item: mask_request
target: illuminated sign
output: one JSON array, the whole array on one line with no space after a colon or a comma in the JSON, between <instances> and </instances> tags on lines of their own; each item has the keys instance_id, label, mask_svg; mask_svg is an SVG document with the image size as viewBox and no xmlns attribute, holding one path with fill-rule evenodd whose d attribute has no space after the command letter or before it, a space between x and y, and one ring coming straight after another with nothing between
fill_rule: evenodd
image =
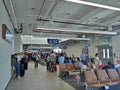
<instances>
[{"instance_id":1,"label":"illuminated sign","mask_svg":"<svg viewBox=\"0 0 120 90\"><path fill-rule=\"evenodd\" d=\"M59 42L59 40L57 39L47 39L47 42L50 44L58 44Z\"/></svg>"}]
</instances>

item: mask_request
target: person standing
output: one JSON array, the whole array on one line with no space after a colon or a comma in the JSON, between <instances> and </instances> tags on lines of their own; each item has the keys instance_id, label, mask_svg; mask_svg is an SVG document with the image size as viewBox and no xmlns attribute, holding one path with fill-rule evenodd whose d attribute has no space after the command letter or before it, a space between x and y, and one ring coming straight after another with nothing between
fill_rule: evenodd
<instances>
[{"instance_id":1,"label":"person standing","mask_svg":"<svg viewBox=\"0 0 120 90\"><path fill-rule=\"evenodd\" d=\"M86 55L84 51L83 50L81 56L80 54L81 61L82 63L88 66L86 58Z\"/></svg>"},{"instance_id":2,"label":"person standing","mask_svg":"<svg viewBox=\"0 0 120 90\"><path fill-rule=\"evenodd\" d=\"M50 54L50 63L51 61L50 67L50 71L53 72L54 72L54 64L56 64L56 54L52 51Z\"/></svg>"},{"instance_id":3,"label":"person standing","mask_svg":"<svg viewBox=\"0 0 120 90\"><path fill-rule=\"evenodd\" d=\"M18 53L19 54L15 54L15 58L16 60L15 64L16 74L17 78L20 79L20 54Z\"/></svg>"},{"instance_id":4,"label":"person standing","mask_svg":"<svg viewBox=\"0 0 120 90\"><path fill-rule=\"evenodd\" d=\"M28 61L27 54L24 54L23 58L21 59L21 63L23 66L25 71L26 70L28 69Z\"/></svg>"},{"instance_id":5,"label":"person standing","mask_svg":"<svg viewBox=\"0 0 120 90\"><path fill-rule=\"evenodd\" d=\"M65 57L62 52L61 54L58 58L59 65L60 64L64 64L65 60Z\"/></svg>"},{"instance_id":6,"label":"person standing","mask_svg":"<svg viewBox=\"0 0 120 90\"><path fill-rule=\"evenodd\" d=\"M15 69L15 65L16 61L15 54L12 54L11 57L11 66L12 72L12 76L14 76L16 70Z\"/></svg>"},{"instance_id":7,"label":"person standing","mask_svg":"<svg viewBox=\"0 0 120 90\"><path fill-rule=\"evenodd\" d=\"M34 63L35 61L35 69L38 68L39 58L38 54L36 52L35 59Z\"/></svg>"},{"instance_id":8,"label":"person standing","mask_svg":"<svg viewBox=\"0 0 120 90\"><path fill-rule=\"evenodd\" d=\"M32 56L34 63L35 70L38 66L37 60L38 56L37 58L37 53L33 52L35 53L32 53Z\"/></svg>"},{"instance_id":9,"label":"person standing","mask_svg":"<svg viewBox=\"0 0 120 90\"><path fill-rule=\"evenodd\" d=\"M100 61L98 55L98 53L96 53L94 59L96 67L98 68Z\"/></svg>"},{"instance_id":10,"label":"person standing","mask_svg":"<svg viewBox=\"0 0 120 90\"><path fill-rule=\"evenodd\" d=\"M46 58L47 59L46 62L46 66L47 70L51 71L50 70L50 54L48 52Z\"/></svg>"}]
</instances>

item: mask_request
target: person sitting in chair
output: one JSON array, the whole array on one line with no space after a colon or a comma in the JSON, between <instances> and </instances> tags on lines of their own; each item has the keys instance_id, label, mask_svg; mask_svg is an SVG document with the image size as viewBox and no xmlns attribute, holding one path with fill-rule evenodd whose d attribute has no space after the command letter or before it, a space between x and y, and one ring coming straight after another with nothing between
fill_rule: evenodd
<instances>
[{"instance_id":1,"label":"person sitting in chair","mask_svg":"<svg viewBox=\"0 0 120 90\"><path fill-rule=\"evenodd\" d=\"M101 69L106 69L104 70L109 69L113 69L114 68L112 63L110 62L112 61L108 61L108 65L106 65Z\"/></svg>"}]
</instances>

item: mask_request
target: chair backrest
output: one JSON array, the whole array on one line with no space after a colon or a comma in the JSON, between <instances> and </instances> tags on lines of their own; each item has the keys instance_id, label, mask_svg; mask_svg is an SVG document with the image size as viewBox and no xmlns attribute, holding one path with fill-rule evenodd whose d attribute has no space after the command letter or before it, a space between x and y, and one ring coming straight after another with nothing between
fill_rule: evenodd
<instances>
[{"instance_id":1,"label":"chair backrest","mask_svg":"<svg viewBox=\"0 0 120 90\"><path fill-rule=\"evenodd\" d=\"M115 69L109 69L107 70L108 74L108 75L111 81L119 81L119 79L120 81L119 76Z\"/></svg>"},{"instance_id":2,"label":"chair backrest","mask_svg":"<svg viewBox=\"0 0 120 90\"><path fill-rule=\"evenodd\" d=\"M98 83L97 77L96 76L94 72L95 71L85 71L84 73L85 77L85 81L89 84L96 83Z\"/></svg>"},{"instance_id":3,"label":"chair backrest","mask_svg":"<svg viewBox=\"0 0 120 90\"><path fill-rule=\"evenodd\" d=\"M87 65L81 65L81 72L86 71L88 69Z\"/></svg>"},{"instance_id":4,"label":"chair backrest","mask_svg":"<svg viewBox=\"0 0 120 90\"><path fill-rule=\"evenodd\" d=\"M62 71L66 71L67 69L67 68L66 64L59 64L59 70Z\"/></svg>"},{"instance_id":5,"label":"chair backrest","mask_svg":"<svg viewBox=\"0 0 120 90\"><path fill-rule=\"evenodd\" d=\"M74 64L68 63L67 65L67 69L71 71L71 70L75 70L75 68Z\"/></svg>"},{"instance_id":6,"label":"chair backrest","mask_svg":"<svg viewBox=\"0 0 120 90\"><path fill-rule=\"evenodd\" d=\"M92 62L87 62L89 68L92 69L93 67L92 66Z\"/></svg>"},{"instance_id":7,"label":"chair backrest","mask_svg":"<svg viewBox=\"0 0 120 90\"><path fill-rule=\"evenodd\" d=\"M74 65L76 69L77 67L77 63L75 61Z\"/></svg>"},{"instance_id":8,"label":"chair backrest","mask_svg":"<svg viewBox=\"0 0 120 90\"><path fill-rule=\"evenodd\" d=\"M118 73L120 77L120 69L118 69Z\"/></svg>"},{"instance_id":9,"label":"chair backrest","mask_svg":"<svg viewBox=\"0 0 120 90\"><path fill-rule=\"evenodd\" d=\"M97 73L96 71L98 78L98 80L101 82L99 83L110 82L110 80L105 70L97 70Z\"/></svg>"}]
</instances>

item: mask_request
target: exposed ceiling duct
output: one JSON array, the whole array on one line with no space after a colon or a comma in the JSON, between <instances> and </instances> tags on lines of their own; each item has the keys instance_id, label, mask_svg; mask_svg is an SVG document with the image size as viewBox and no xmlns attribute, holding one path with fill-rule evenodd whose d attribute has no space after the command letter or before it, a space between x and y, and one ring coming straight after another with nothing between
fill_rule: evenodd
<instances>
[{"instance_id":1,"label":"exposed ceiling duct","mask_svg":"<svg viewBox=\"0 0 120 90\"><path fill-rule=\"evenodd\" d=\"M36 19L37 20L42 12L43 9L45 4L46 0L44 0L41 7L40 8L39 12ZM33 26L33 30L34 29L37 23L36 22Z\"/></svg>"},{"instance_id":2,"label":"exposed ceiling duct","mask_svg":"<svg viewBox=\"0 0 120 90\"><path fill-rule=\"evenodd\" d=\"M36 20L41 21L50 22L50 21L54 23L59 23L68 24L79 25L90 26L101 27L108 28L108 26L104 25L91 24L86 24L74 22L75 21L69 20L69 21L64 19L64 21L62 20L53 20L46 18L47 19L40 18Z\"/></svg>"}]
</instances>

